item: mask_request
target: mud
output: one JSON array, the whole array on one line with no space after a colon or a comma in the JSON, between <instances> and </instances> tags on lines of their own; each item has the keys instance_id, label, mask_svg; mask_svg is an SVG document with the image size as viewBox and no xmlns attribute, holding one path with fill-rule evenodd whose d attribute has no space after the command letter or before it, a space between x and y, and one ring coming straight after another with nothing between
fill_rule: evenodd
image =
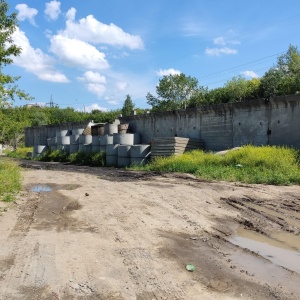
<instances>
[{"instance_id":1,"label":"mud","mask_svg":"<svg viewBox=\"0 0 300 300\"><path fill-rule=\"evenodd\" d=\"M17 201L11 204L1 204L3 211L0 217L0 299L115 299L119 300L170 299L278 299L297 300L300 293L300 246L299 242L300 232L300 186L276 187L261 185L250 185L219 182L205 182L186 174L165 174L125 171L112 168L92 168L46 163L24 162L24 189ZM195 272L187 272L186 264L194 264Z\"/></svg>"}]
</instances>

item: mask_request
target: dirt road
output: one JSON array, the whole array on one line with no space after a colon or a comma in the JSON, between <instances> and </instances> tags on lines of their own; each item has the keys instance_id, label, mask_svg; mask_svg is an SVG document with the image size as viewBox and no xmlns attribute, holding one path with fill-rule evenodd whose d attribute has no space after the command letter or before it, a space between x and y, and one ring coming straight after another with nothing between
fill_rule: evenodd
<instances>
[{"instance_id":1,"label":"dirt road","mask_svg":"<svg viewBox=\"0 0 300 300\"><path fill-rule=\"evenodd\" d=\"M24 169L24 190L15 204L1 203L0 230L0 299L52 299L113 299L117 300L198 299L300 299L300 186L281 187L210 182L202 182L188 175L131 172L107 168L95 168L68 166L58 164L26 162L32 167ZM189 272L186 268L186 264L194 264L195 272Z\"/></svg>"}]
</instances>

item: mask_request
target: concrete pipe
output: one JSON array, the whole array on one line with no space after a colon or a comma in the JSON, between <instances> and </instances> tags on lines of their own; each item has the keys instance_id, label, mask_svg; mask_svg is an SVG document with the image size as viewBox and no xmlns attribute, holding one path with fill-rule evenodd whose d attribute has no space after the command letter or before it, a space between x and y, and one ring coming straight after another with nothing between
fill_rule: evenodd
<instances>
[{"instance_id":1,"label":"concrete pipe","mask_svg":"<svg viewBox=\"0 0 300 300\"><path fill-rule=\"evenodd\" d=\"M41 154L47 150L47 146L45 145L34 145L34 153L39 154Z\"/></svg>"},{"instance_id":2,"label":"concrete pipe","mask_svg":"<svg viewBox=\"0 0 300 300\"><path fill-rule=\"evenodd\" d=\"M92 136L92 145L95 146L100 146L100 136Z\"/></svg>"},{"instance_id":3,"label":"concrete pipe","mask_svg":"<svg viewBox=\"0 0 300 300\"><path fill-rule=\"evenodd\" d=\"M100 136L100 146L104 146L108 145L113 144L113 135L109 135L105 134L107 135Z\"/></svg>"},{"instance_id":4,"label":"concrete pipe","mask_svg":"<svg viewBox=\"0 0 300 300\"><path fill-rule=\"evenodd\" d=\"M106 148L106 155L111 156L115 155L116 157L118 154L118 149L119 145L117 144L113 145L107 145Z\"/></svg>"},{"instance_id":5,"label":"concrete pipe","mask_svg":"<svg viewBox=\"0 0 300 300\"><path fill-rule=\"evenodd\" d=\"M129 124L119 124L118 127L118 133L122 134L127 133L129 128Z\"/></svg>"},{"instance_id":6,"label":"concrete pipe","mask_svg":"<svg viewBox=\"0 0 300 300\"><path fill-rule=\"evenodd\" d=\"M71 135L71 130L67 130L69 129L65 130L57 130L56 133L56 137L68 136Z\"/></svg>"},{"instance_id":7,"label":"concrete pipe","mask_svg":"<svg viewBox=\"0 0 300 300\"><path fill-rule=\"evenodd\" d=\"M72 131L72 135L81 135L83 133L84 129L73 129Z\"/></svg>"},{"instance_id":8,"label":"concrete pipe","mask_svg":"<svg viewBox=\"0 0 300 300\"><path fill-rule=\"evenodd\" d=\"M70 144L70 153L75 153L79 151L79 144L75 144L77 143L73 144Z\"/></svg>"},{"instance_id":9,"label":"concrete pipe","mask_svg":"<svg viewBox=\"0 0 300 300\"><path fill-rule=\"evenodd\" d=\"M131 157L138 158L142 158L149 157L151 153L151 146L149 145L133 145L131 148Z\"/></svg>"},{"instance_id":10,"label":"concrete pipe","mask_svg":"<svg viewBox=\"0 0 300 300\"><path fill-rule=\"evenodd\" d=\"M111 134L118 133L118 124L112 124L106 123L104 128L105 130L105 134Z\"/></svg>"},{"instance_id":11,"label":"concrete pipe","mask_svg":"<svg viewBox=\"0 0 300 300\"><path fill-rule=\"evenodd\" d=\"M57 139L57 144L60 145L70 145L70 136L58 136Z\"/></svg>"},{"instance_id":12,"label":"concrete pipe","mask_svg":"<svg viewBox=\"0 0 300 300\"><path fill-rule=\"evenodd\" d=\"M118 155L118 167L129 167L131 163L131 158L129 157L119 157Z\"/></svg>"},{"instance_id":13,"label":"concrete pipe","mask_svg":"<svg viewBox=\"0 0 300 300\"><path fill-rule=\"evenodd\" d=\"M118 164L118 159L117 155L106 155L106 166L110 167L114 166L112 167L116 167Z\"/></svg>"},{"instance_id":14,"label":"concrete pipe","mask_svg":"<svg viewBox=\"0 0 300 300\"><path fill-rule=\"evenodd\" d=\"M71 135L70 138L70 144L78 144L79 143L79 139L80 135L76 134L78 135Z\"/></svg>"},{"instance_id":15,"label":"concrete pipe","mask_svg":"<svg viewBox=\"0 0 300 300\"><path fill-rule=\"evenodd\" d=\"M114 144L128 145L132 145L139 144L140 140L140 135L137 133L132 134L128 133L124 134L114 134L114 140L113 138Z\"/></svg>"},{"instance_id":16,"label":"concrete pipe","mask_svg":"<svg viewBox=\"0 0 300 300\"><path fill-rule=\"evenodd\" d=\"M149 157L141 158L143 157L132 157L130 158L131 162L131 165L143 165L148 163L149 161Z\"/></svg>"},{"instance_id":17,"label":"concrete pipe","mask_svg":"<svg viewBox=\"0 0 300 300\"><path fill-rule=\"evenodd\" d=\"M119 145L118 150L118 157L130 158L130 154L131 150L130 152L132 146L128 145Z\"/></svg>"},{"instance_id":18,"label":"concrete pipe","mask_svg":"<svg viewBox=\"0 0 300 300\"><path fill-rule=\"evenodd\" d=\"M79 143L82 144L91 144L92 142L92 135L80 135L79 139Z\"/></svg>"},{"instance_id":19,"label":"concrete pipe","mask_svg":"<svg viewBox=\"0 0 300 300\"><path fill-rule=\"evenodd\" d=\"M92 151L93 153L100 152L100 145L93 145L92 143Z\"/></svg>"}]
</instances>

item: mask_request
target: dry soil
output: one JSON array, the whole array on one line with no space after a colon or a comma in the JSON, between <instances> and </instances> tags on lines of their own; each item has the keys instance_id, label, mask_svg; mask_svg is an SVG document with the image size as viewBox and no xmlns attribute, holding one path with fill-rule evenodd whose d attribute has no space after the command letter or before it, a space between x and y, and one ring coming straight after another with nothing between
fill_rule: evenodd
<instances>
[{"instance_id":1,"label":"dry soil","mask_svg":"<svg viewBox=\"0 0 300 300\"><path fill-rule=\"evenodd\" d=\"M52 299L113 299L117 300L198 299L300 299L300 186L281 187L220 182L204 182L188 175L137 172L106 168L95 168L72 166L53 163L22 162L25 187L15 203L1 203L0 230L0 299ZM187 264L193 264L195 269L192 273L186 269Z\"/></svg>"}]
</instances>

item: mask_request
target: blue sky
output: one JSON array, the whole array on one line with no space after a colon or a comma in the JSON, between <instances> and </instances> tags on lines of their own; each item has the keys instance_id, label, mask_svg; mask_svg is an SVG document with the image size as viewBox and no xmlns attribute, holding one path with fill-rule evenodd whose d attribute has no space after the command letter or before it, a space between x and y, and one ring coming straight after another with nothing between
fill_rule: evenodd
<instances>
[{"instance_id":1,"label":"blue sky","mask_svg":"<svg viewBox=\"0 0 300 300\"><path fill-rule=\"evenodd\" d=\"M228 1L220 0L211 1L197 0L153 0L149 1L135 0L115 0L103 1L99 0L45 1L33 0L21 1L9 0L10 12L18 12L19 28L14 35L14 42L23 48L22 54L14 60L14 64L7 67L3 72L22 76L18 82L19 86L35 98L33 103L48 103L52 95L53 101L61 107L72 107L76 109L89 111L93 109L109 110L121 108L128 93L138 108L148 108L146 101L147 92L154 94L156 86L163 75L180 73L197 78L200 84L211 89L222 85L234 76L242 75L249 79L262 76L276 61L277 56L285 52L290 44L300 47L300 0L254 0L250 1L232 0ZM16 101L14 105L24 105L25 101Z\"/></svg>"}]
</instances>

